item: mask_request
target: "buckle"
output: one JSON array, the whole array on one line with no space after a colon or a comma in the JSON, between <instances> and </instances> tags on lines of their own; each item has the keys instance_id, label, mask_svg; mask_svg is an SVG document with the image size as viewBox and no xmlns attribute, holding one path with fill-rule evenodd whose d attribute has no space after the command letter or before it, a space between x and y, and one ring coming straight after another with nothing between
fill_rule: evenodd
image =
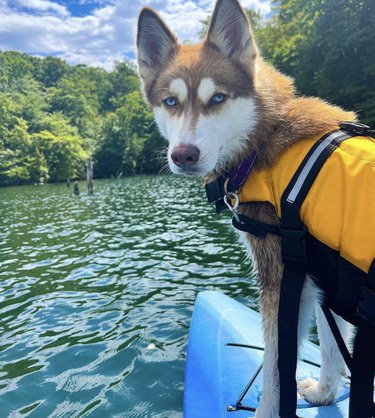
<instances>
[{"instance_id":1,"label":"buckle","mask_svg":"<svg viewBox=\"0 0 375 418\"><path fill-rule=\"evenodd\" d=\"M343 122L339 122L339 127L344 130L355 134L367 136L374 135L375 131L373 130L367 125L357 122L341 121Z\"/></svg>"},{"instance_id":2,"label":"buckle","mask_svg":"<svg viewBox=\"0 0 375 418\"><path fill-rule=\"evenodd\" d=\"M218 201L218 200L222 199L225 194L224 189L224 182L225 182L224 178L220 176L221 177L219 177L213 181L206 183L205 186L206 193L209 203L213 203Z\"/></svg>"},{"instance_id":3,"label":"buckle","mask_svg":"<svg viewBox=\"0 0 375 418\"><path fill-rule=\"evenodd\" d=\"M307 230L304 226L303 229L289 229L284 227L280 227L280 232L282 237L281 246L282 256L282 260L284 264L293 265L298 267L302 267L307 268L306 242L305 239Z\"/></svg>"}]
</instances>

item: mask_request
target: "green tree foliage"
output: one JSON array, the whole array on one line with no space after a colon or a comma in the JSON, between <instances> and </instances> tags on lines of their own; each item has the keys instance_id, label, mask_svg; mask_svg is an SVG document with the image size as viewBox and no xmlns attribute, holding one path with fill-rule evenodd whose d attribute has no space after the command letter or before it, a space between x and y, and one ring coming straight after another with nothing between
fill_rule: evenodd
<instances>
[{"instance_id":1,"label":"green tree foliage","mask_svg":"<svg viewBox=\"0 0 375 418\"><path fill-rule=\"evenodd\" d=\"M283 72L295 78L298 90L305 95L316 95L350 110L356 110L362 122L375 125L375 36L373 28L375 27L375 1L369 0L273 0L273 11L271 17L265 18L253 10L248 13L259 48L264 58L272 63ZM201 33L202 38L207 31L209 20L202 21L203 27Z\"/></svg>"},{"instance_id":2,"label":"green tree foliage","mask_svg":"<svg viewBox=\"0 0 375 418\"><path fill-rule=\"evenodd\" d=\"M28 126L24 119L19 117L17 106L6 93L0 93L0 185L20 184L27 181L36 182L46 174L46 168L43 156L35 146L28 133Z\"/></svg>"},{"instance_id":3,"label":"green tree foliage","mask_svg":"<svg viewBox=\"0 0 375 418\"><path fill-rule=\"evenodd\" d=\"M57 87L61 79L67 74L69 70L69 66L63 61L57 58L47 56L44 60L34 59L33 63L34 71L34 78L46 87Z\"/></svg>"},{"instance_id":4,"label":"green tree foliage","mask_svg":"<svg viewBox=\"0 0 375 418\"><path fill-rule=\"evenodd\" d=\"M153 116L151 111L146 107L139 91L135 91L126 95L122 105L114 112L109 114L105 120L103 126L103 135L100 142L100 145L95 156L96 160L96 170L103 176L117 176L121 173L128 175L138 173L148 173L155 172L160 166L152 152L149 148L150 140L155 146L154 151L165 145L153 122Z\"/></svg>"},{"instance_id":5,"label":"green tree foliage","mask_svg":"<svg viewBox=\"0 0 375 418\"><path fill-rule=\"evenodd\" d=\"M157 147L157 143L164 144L153 124L152 114L141 97L139 80L133 67L125 62L116 64L114 70L110 72L97 68L90 68L84 65L70 66L60 59L52 57L38 58L15 52L0 52L0 185L6 185L52 181L64 181L69 178L77 178L84 175L85 163L89 157L95 158L96 165L95 170L96 176L109 176L121 172L125 174L154 173L160 169L160 164L153 162L151 157L156 151L150 149L150 145Z\"/></svg>"},{"instance_id":6,"label":"green tree foliage","mask_svg":"<svg viewBox=\"0 0 375 418\"><path fill-rule=\"evenodd\" d=\"M79 137L72 135L56 135L48 131L42 131L32 135L32 141L44 157L46 161L46 173L48 177L47 179L53 181L60 181L66 179L80 177L83 173L83 166L82 162L87 158L87 154L82 147L82 141Z\"/></svg>"},{"instance_id":7,"label":"green tree foliage","mask_svg":"<svg viewBox=\"0 0 375 418\"><path fill-rule=\"evenodd\" d=\"M153 120L152 114L142 99L139 81L133 66L126 62L118 62L112 71L80 65L72 66L55 57L39 58L11 51L0 52L0 186L45 181L64 181L68 178L77 178L83 175L87 158L93 158L95 177L158 173L166 162L165 153L166 142L161 137ZM298 90L305 95L316 95L351 110L357 111L361 120L375 126L375 34L375 2L371 0L273 0L273 13L265 18L259 11L247 11L258 44L263 57L285 73L295 78ZM202 24L201 38L205 35L209 22L207 18Z\"/></svg>"},{"instance_id":8,"label":"green tree foliage","mask_svg":"<svg viewBox=\"0 0 375 418\"><path fill-rule=\"evenodd\" d=\"M259 41L263 55L282 71L295 78L297 87L303 94L320 96L349 110L356 110L363 122L375 125L375 37L373 29L375 25L375 3L371 0L312 0L308 2L304 0L274 0L274 16L264 23L259 32Z\"/></svg>"}]
</instances>

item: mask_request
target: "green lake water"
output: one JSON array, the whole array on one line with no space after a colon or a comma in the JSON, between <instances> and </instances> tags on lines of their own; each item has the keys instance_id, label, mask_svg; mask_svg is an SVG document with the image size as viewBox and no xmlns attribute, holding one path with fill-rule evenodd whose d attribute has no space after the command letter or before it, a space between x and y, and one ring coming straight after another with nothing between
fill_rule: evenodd
<instances>
[{"instance_id":1,"label":"green lake water","mask_svg":"<svg viewBox=\"0 0 375 418\"><path fill-rule=\"evenodd\" d=\"M73 196L73 190L63 184L0 189L0 417L84 417L169 418L182 417L185 361L190 318L197 293L203 290L219 290L254 307L255 293L250 269L229 225L229 214L217 216L206 200L201 180L170 176L125 178L121 180L95 181L95 196L87 196L83 182L80 197Z\"/></svg>"}]
</instances>

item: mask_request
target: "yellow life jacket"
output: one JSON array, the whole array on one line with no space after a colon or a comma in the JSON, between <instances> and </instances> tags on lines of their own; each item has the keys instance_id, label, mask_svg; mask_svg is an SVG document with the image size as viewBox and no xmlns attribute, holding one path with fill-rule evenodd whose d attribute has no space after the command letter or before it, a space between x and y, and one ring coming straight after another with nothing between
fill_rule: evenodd
<instances>
[{"instance_id":1,"label":"yellow life jacket","mask_svg":"<svg viewBox=\"0 0 375 418\"><path fill-rule=\"evenodd\" d=\"M295 416L297 387L295 377L298 341L298 319L301 295L307 272L323 291L322 308L344 359L351 373L350 417L370 416L375 407L373 403L373 375L375 368L373 357L375 346L375 141L367 135L375 133L369 127L357 123L345 122L339 124L340 128L325 135L301 140L285 151L271 168L262 170L252 169L259 152L255 152L243 160L237 168L205 184L209 202L214 203L217 213L228 207L233 213L232 224L236 228L261 238L269 234L281 235L281 256L284 266L280 289L278 312L278 366L280 382L280 404L279 415L283 417ZM250 202L267 202L273 205L280 220L280 225L271 225L249 217L238 211L238 205ZM358 327L352 358L346 348L331 312L331 310Z\"/></svg>"},{"instance_id":2,"label":"yellow life jacket","mask_svg":"<svg viewBox=\"0 0 375 418\"><path fill-rule=\"evenodd\" d=\"M295 377L297 358L297 340L300 299L307 272L323 291L322 308L341 352L351 373L350 416L370 416L375 407L373 403L373 375L375 367L373 356L375 345L375 141L366 135L375 133L364 125L344 122L340 124L340 129L322 136L304 139L293 145L281 155L271 168L262 170L252 169L258 152L243 160L238 168L206 185L207 196L210 202L214 202L218 213L227 206L233 213L232 225L236 228L262 238L269 234L281 235L281 256L284 266L280 290L278 313L278 365L280 381L280 416L295 416L297 387ZM270 225L237 212L238 205L248 202L268 202L273 205L280 220L280 226ZM332 315L331 310L358 327L352 359L343 341Z\"/></svg>"},{"instance_id":3,"label":"yellow life jacket","mask_svg":"<svg viewBox=\"0 0 375 418\"><path fill-rule=\"evenodd\" d=\"M342 257L366 273L375 257L375 140L369 137L357 136L346 140L332 153L324 164L317 176L301 207L300 216L309 233L327 246L339 252ZM291 179L309 150L320 138L320 136L302 140L292 146L283 153L271 168L259 171L253 170L245 182L239 195L240 202L269 202L274 206L279 218L281 214L280 200Z\"/></svg>"}]
</instances>

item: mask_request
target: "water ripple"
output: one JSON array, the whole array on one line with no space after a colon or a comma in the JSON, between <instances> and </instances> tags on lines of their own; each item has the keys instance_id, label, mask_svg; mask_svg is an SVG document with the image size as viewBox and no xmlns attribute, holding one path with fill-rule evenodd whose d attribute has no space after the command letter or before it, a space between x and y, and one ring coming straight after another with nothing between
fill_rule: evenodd
<instances>
[{"instance_id":1,"label":"water ripple","mask_svg":"<svg viewBox=\"0 0 375 418\"><path fill-rule=\"evenodd\" d=\"M114 181L96 181L94 196L73 197L72 190L62 185L0 189L0 344L0 417L69 417L182 418L183 377L188 329L194 301L198 291L210 289L222 290L231 296L255 300L250 271L230 229L227 216L217 217L207 204L200 181L174 177L139 177Z\"/></svg>"}]
</instances>

